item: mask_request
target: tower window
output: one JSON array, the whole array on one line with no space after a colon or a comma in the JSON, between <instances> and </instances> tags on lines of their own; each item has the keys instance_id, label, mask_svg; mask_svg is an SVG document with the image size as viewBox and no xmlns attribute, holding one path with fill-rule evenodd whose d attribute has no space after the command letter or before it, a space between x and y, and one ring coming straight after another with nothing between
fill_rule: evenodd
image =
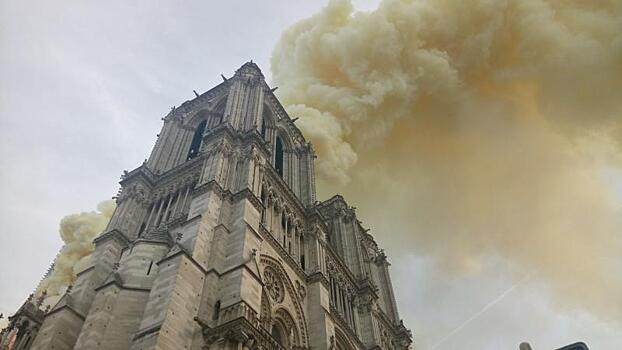
<instances>
[{"instance_id":1,"label":"tower window","mask_svg":"<svg viewBox=\"0 0 622 350\"><path fill-rule=\"evenodd\" d=\"M198 155L202 141L203 135L207 124L207 120L203 120L198 126L194 134L191 144L189 152L187 158L189 160L194 158Z\"/></svg>"},{"instance_id":2,"label":"tower window","mask_svg":"<svg viewBox=\"0 0 622 350\"><path fill-rule=\"evenodd\" d=\"M277 172L280 177L283 177L283 144L281 138L277 136L276 140L275 155L275 168Z\"/></svg>"}]
</instances>

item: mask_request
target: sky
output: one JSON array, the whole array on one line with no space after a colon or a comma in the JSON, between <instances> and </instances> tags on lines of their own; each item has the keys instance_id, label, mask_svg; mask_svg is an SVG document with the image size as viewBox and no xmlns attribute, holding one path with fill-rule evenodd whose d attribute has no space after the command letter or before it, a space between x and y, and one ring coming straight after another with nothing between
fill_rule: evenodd
<instances>
[{"instance_id":1,"label":"sky","mask_svg":"<svg viewBox=\"0 0 622 350\"><path fill-rule=\"evenodd\" d=\"M225 2L173 1L100 2L66 1L62 7L45 1L1 1L0 6L0 120L0 156L3 162L0 172L0 219L5 229L0 236L0 312L11 315L34 288L62 245L58 230L60 219L68 214L95 210L98 203L117 194L119 174L140 165L153 147L163 117L173 107L214 86L250 58L259 65L294 117L300 115L303 131L318 147L319 192L326 197L338 186L387 252L401 316L413 331L416 350L485 349L517 349L520 342L529 341L535 350L553 349L581 339L594 349L619 349L622 345L622 323L619 313L607 311L621 305L619 257L610 252L621 247L617 221L606 226L621 204L622 177L617 159L618 147L604 132L612 115L619 117L620 102L608 97L621 82L609 80L619 66L608 66L609 51L580 42L587 58L568 68L538 50L551 43L533 34L534 40L522 43L529 55L508 58L503 54L482 58L478 52L455 49L457 42L473 48L502 31L497 23L486 35L463 37L457 34L480 30L507 1L487 2L501 7L474 12L452 7L452 1L421 9L397 6L395 1L385 1L378 11L378 1L353 1L354 9L376 14L352 16L346 2L306 1ZM558 8L556 16L568 15L580 30L607 38L608 24L594 19L594 12L566 12ZM579 99L564 78L569 72L599 94ZM588 108L600 120L596 126L561 109L562 105ZM558 34L556 29L525 15L516 29L543 26L538 32ZM391 50L418 53L401 65L391 61ZM576 245L560 246L559 225L577 230L565 231ZM573 38L561 37L559 52L574 54ZM614 59L622 57L622 40L609 40ZM348 78L326 82L326 66ZM544 13L536 0L517 13ZM586 279L596 272L612 273L608 281ZM514 161L500 162L499 150L525 166L517 168ZM380 180L383 192L368 190L370 181ZM412 109L437 118L409 118ZM492 71L508 80L483 81ZM539 78L517 82L511 78L530 74ZM590 132L576 138L576 124ZM581 222L565 218L585 216L595 219ZM446 71L446 58L458 68ZM529 217L547 214L535 224ZM559 201L585 204L559 206ZM464 119L447 118L457 111ZM434 72L428 80L421 70ZM499 198L511 198L509 207ZM502 227L504 235L490 233ZM484 218L499 225L482 224ZM398 150L389 156L386 149Z\"/></svg>"}]
</instances>

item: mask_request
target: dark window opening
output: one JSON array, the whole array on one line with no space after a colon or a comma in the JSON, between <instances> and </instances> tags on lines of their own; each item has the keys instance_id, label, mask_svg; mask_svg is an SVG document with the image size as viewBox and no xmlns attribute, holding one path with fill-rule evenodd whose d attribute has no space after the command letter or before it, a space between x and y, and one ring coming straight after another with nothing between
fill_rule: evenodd
<instances>
[{"instance_id":1,"label":"dark window opening","mask_svg":"<svg viewBox=\"0 0 622 350\"><path fill-rule=\"evenodd\" d=\"M150 273L153 265L153 261L151 261L148 267L147 274L148 276Z\"/></svg>"},{"instance_id":2,"label":"dark window opening","mask_svg":"<svg viewBox=\"0 0 622 350\"><path fill-rule=\"evenodd\" d=\"M283 144L280 137L277 136L276 140L275 155L275 168L277 172L280 177L283 177Z\"/></svg>"},{"instance_id":3,"label":"dark window opening","mask_svg":"<svg viewBox=\"0 0 622 350\"><path fill-rule=\"evenodd\" d=\"M301 254L300 259L300 264L303 270L305 269L305 256Z\"/></svg>"},{"instance_id":4,"label":"dark window opening","mask_svg":"<svg viewBox=\"0 0 622 350\"><path fill-rule=\"evenodd\" d=\"M216 321L218 320L221 306L221 303L219 299L215 304L214 307L213 320Z\"/></svg>"},{"instance_id":5,"label":"dark window opening","mask_svg":"<svg viewBox=\"0 0 622 350\"><path fill-rule=\"evenodd\" d=\"M266 121L264 118L262 121L261 130L261 134L264 139L265 139L266 135Z\"/></svg>"},{"instance_id":6,"label":"dark window opening","mask_svg":"<svg viewBox=\"0 0 622 350\"><path fill-rule=\"evenodd\" d=\"M283 335L279 326L275 324L276 325L273 325L271 334L273 338L279 345L283 346L285 345L283 341Z\"/></svg>"},{"instance_id":7,"label":"dark window opening","mask_svg":"<svg viewBox=\"0 0 622 350\"><path fill-rule=\"evenodd\" d=\"M207 120L203 120L198 126L194 134L191 144L189 152L187 158L189 160L195 158L199 153L200 148L202 141L203 135L207 124Z\"/></svg>"}]
</instances>

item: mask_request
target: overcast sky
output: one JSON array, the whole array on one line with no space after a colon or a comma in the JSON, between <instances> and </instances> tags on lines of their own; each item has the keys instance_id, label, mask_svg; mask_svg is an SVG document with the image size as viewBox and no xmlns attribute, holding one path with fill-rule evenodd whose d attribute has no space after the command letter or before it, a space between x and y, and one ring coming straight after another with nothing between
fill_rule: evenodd
<instances>
[{"instance_id":1,"label":"overcast sky","mask_svg":"<svg viewBox=\"0 0 622 350\"><path fill-rule=\"evenodd\" d=\"M269 79L271 53L281 34L289 25L316 12L324 6L324 1L236 1L211 2L187 1L109 1L105 2L65 1L62 7L49 1L0 1L0 147L0 194L2 198L0 213L0 311L6 315L14 312L36 285L62 245L57 231L60 218L71 213L94 210L98 202L116 195L119 176L124 169L134 169L147 157L161 126L161 119L172 107L194 97L192 90L203 92L220 82L220 73L230 76L243 62L254 59ZM601 322L583 310L559 310L547 288L527 276L518 283L496 269L484 270L477 276L449 277L439 273L426 258L412 255L393 255L388 251L401 315L414 333L416 348L423 350L476 349L517 349L520 341L530 341L536 350L550 350L577 340L584 340L594 349L622 349L622 332L618 325ZM354 1L358 9L373 9L375 1ZM503 259L491 258L491 267L506 264ZM390 239L375 232L380 241Z\"/></svg>"}]
</instances>

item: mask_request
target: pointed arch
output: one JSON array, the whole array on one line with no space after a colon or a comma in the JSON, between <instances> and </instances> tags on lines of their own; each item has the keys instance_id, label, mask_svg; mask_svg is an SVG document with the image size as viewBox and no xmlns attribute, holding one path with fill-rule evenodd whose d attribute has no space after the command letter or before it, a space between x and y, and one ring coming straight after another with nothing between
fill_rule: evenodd
<instances>
[{"instance_id":1,"label":"pointed arch","mask_svg":"<svg viewBox=\"0 0 622 350\"><path fill-rule=\"evenodd\" d=\"M197 157L200 151L203 140L203 136L210 130L214 128L223 122L224 111L226 106L226 94L225 96L218 99L213 109L208 108L199 110L191 117L186 120L185 124L193 132L186 158L186 161Z\"/></svg>"},{"instance_id":2,"label":"pointed arch","mask_svg":"<svg viewBox=\"0 0 622 350\"><path fill-rule=\"evenodd\" d=\"M335 330L336 350L356 350L356 346L353 344L339 327L335 326Z\"/></svg>"},{"instance_id":3,"label":"pointed arch","mask_svg":"<svg viewBox=\"0 0 622 350\"><path fill-rule=\"evenodd\" d=\"M271 335L274 340L280 345L284 348L290 348L290 345L288 341L287 334L287 330L286 330L284 325L279 321L275 321L275 322L272 326L271 331Z\"/></svg>"},{"instance_id":4,"label":"pointed arch","mask_svg":"<svg viewBox=\"0 0 622 350\"><path fill-rule=\"evenodd\" d=\"M285 270L277 260L267 255L262 254L260 260L261 264L265 267L270 267L277 271L281 277L286 290L292 302L293 308L292 313L293 311L294 316L292 316L293 321L297 328L300 341L300 346L308 346L308 331L305 314L293 283L288 276Z\"/></svg>"},{"instance_id":5,"label":"pointed arch","mask_svg":"<svg viewBox=\"0 0 622 350\"><path fill-rule=\"evenodd\" d=\"M289 152L293 151L294 147L294 143L291 136L285 127L281 125L276 125L274 126L275 132L275 143L277 138L278 138L282 141L283 150Z\"/></svg>"},{"instance_id":6,"label":"pointed arch","mask_svg":"<svg viewBox=\"0 0 622 350\"><path fill-rule=\"evenodd\" d=\"M294 169L293 168L298 154L294 151L295 147L290 135L286 129L281 125L277 125L274 130L273 142L271 146L272 148L272 153L273 157L272 164L279 177L281 177L288 185L292 186L292 180L295 175ZM294 192L297 191L293 188Z\"/></svg>"},{"instance_id":7,"label":"pointed arch","mask_svg":"<svg viewBox=\"0 0 622 350\"><path fill-rule=\"evenodd\" d=\"M195 129L203 120L207 120L206 130L212 129L224 121L224 113L226 108L227 94L225 93L218 97L211 100L203 107L197 108L196 112L195 112L185 119L184 124L187 128Z\"/></svg>"},{"instance_id":8,"label":"pointed arch","mask_svg":"<svg viewBox=\"0 0 622 350\"><path fill-rule=\"evenodd\" d=\"M271 134L270 130L274 129L275 126L274 115L268 104L264 103L263 107L262 116L260 123L259 130L264 140L270 142Z\"/></svg>"},{"instance_id":9,"label":"pointed arch","mask_svg":"<svg viewBox=\"0 0 622 350\"><path fill-rule=\"evenodd\" d=\"M210 129L220 124L224 121L224 114L226 107L226 103L227 99L226 98L222 98L217 102L215 106L212 110L212 121L209 125Z\"/></svg>"},{"instance_id":10,"label":"pointed arch","mask_svg":"<svg viewBox=\"0 0 622 350\"><path fill-rule=\"evenodd\" d=\"M280 136L277 135L276 139L275 150L275 155L274 166L276 170L278 175L282 178L283 178L284 168L284 155L283 142Z\"/></svg>"},{"instance_id":11,"label":"pointed arch","mask_svg":"<svg viewBox=\"0 0 622 350\"><path fill-rule=\"evenodd\" d=\"M292 346L300 346L300 338L298 328L294 319L288 311L284 308L278 308L275 313L275 324L280 324L285 332L287 339L282 345L291 347Z\"/></svg>"},{"instance_id":12,"label":"pointed arch","mask_svg":"<svg viewBox=\"0 0 622 350\"><path fill-rule=\"evenodd\" d=\"M207 124L207 120L202 120L199 124L195 130L192 139L189 150L187 156L187 160L195 158L199 153L202 142L204 132L206 128Z\"/></svg>"}]
</instances>

